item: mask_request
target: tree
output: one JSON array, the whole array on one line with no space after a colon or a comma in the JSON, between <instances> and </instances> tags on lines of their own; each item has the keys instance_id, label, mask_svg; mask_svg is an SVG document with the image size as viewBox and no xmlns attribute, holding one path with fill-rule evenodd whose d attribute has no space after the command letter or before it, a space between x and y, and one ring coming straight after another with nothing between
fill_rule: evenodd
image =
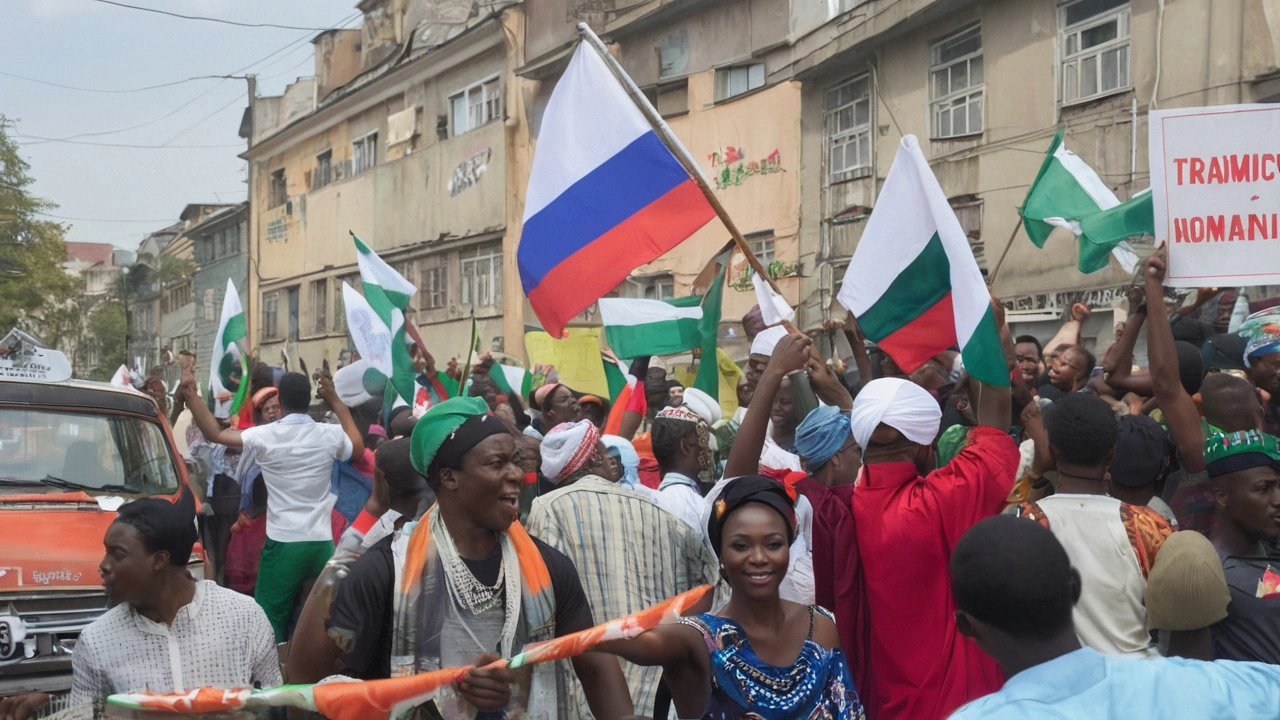
<instances>
[{"instance_id":1,"label":"tree","mask_svg":"<svg viewBox=\"0 0 1280 720\"><path fill-rule=\"evenodd\" d=\"M114 294L98 303L90 313L87 322L87 341L97 347L98 365L89 373L89 379L105 381L110 379L114 373L126 361L126 314L122 301Z\"/></svg>"},{"instance_id":2,"label":"tree","mask_svg":"<svg viewBox=\"0 0 1280 720\"><path fill-rule=\"evenodd\" d=\"M32 333L51 346L57 346L64 338L75 336L80 321L77 301L81 293L79 280L66 273L63 267L67 254L63 239L65 228L58 223L40 219L39 213L57 207L53 203L30 194L26 188L34 181L27 173L29 166L20 156L18 146L8 135L12 122L0 114L0 335L14 326Z\"/></svg>"}]
</instances>

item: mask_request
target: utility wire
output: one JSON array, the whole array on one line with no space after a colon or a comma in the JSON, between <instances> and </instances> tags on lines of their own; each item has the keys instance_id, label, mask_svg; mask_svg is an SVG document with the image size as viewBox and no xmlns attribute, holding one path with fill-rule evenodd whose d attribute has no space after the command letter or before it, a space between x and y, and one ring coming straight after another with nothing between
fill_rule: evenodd
<instances>
[{"instance_id":1,"label":"utility wire","mask_svg":"<svg viewBox=\"0 0 1280 720\"><path fill-rule=\"evenodd\" d=\"M224 79L226 76L214 75L197 76L175 81L137 88L127 89L108 89L88 88L63 84L15 74L1 71L0 76L4 76L48 86L64 89L105 94L129 94L170 87L197 81L211 79Z\"/></svg>"},{"instance_id":2,"label":"utility wire","mask_svg":"<svg viewBox=\"0 0 1280 720\"><path fill-rule=\"evenodd\" d=\"M50 142L90 146L141 149L195 149L243 147L243 143L195 145L158 145L115 143L107 143L87 141L69 140L28 135L15 133L13 137L22 138L28 138L41 141L37 143L20 143L24 148L30 144L42 144Z\"/></svg>"},{"instance_id":3,"label":"utility wire","mask_svg":"<svg viewBox=\"0 0 1280 720\"><path fill-rule=\"evenodd\" d=\"M86 218L61 216L37 211L34 214L54 219L71 221L92 222L134 223L140 224L145 223L160 223L158 222L172 223L173 218L161 219L138 219L140 220L120 219Z\"/></svg>"},{"instance_id":4,"label":"utility wire","mask_svg":"<svg viewBox=\"0 0 1280 720\"><path fill-rule=\"evenodd\" d=\"M101 3L119 7L169 16L182 19L212 22L248 28L273 28L291 30L304 30L314 32L321 32L331 28L293 26L269 23L247 23L211 17L188 15L152 8L132 5L112 0L94 0Z\"/></svg>"}]
</instances>

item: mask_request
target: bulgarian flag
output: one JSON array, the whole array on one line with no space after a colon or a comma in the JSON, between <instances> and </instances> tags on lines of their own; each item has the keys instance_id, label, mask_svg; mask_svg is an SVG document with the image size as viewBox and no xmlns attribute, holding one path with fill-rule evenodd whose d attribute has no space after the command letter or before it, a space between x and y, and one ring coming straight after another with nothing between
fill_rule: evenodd
<instances>
[{"instance_id":1,"label":"bulgarian flag","mask_svg":"<svg viewBox=\"0 0 1280 720\"><path fill-rule=\"evenodd\" d=\"M1019 211L1027 234L1036 246L1042 248L1055 228L1065 228L1077 236L1079 245L1078 268L1082 273L1091 273L1105 268L1111 253L1129 274L1136 268L1139 258L1125 239L1154 232L1153 207L1150 192L1140 193L1125 203L1121 202L1088 164L1066 148L1063 142L1065 128L1059 130L1052 141L1040 170Z\"/></svg>"},{"instance_id":2,"label":"bulgarian flag","mask_svg":"<svg viewBox=\"0 0 1280 720\"><path fill-rule=\"evenodd\" d=\"M351 232L355 244L365 300L390 334L390 367L389 384L395 395L393 404L412 404L414 400L416 374L406 341L405 312L416 289L357 236Z\"/></svg>"},{"instance_id":3,"label":"bulgarian flag","mask_svg":"<svg viewBox=\"0 0 1280 720\"><path fill-rule=\"evenodd\" d=\"M601 318L609 346L619 358L630 358L676 354L700 346L702 339L700 328L704 311L697 305L682 307L667 301L643 299L601 298L598 302Z\"/></svg>"},{"instance_id":4,"label":"bulgarian flag","mask_svg":"<svg viewBox=\"0 0 1280 720\"><path fill-rule=\"evenodd\" d=\"M847 271L837 299L855 316L861 329L907 373L913 372L933 356L959 344L966 370L972 377L990 386L1009 386L1010 379L986 287L965 234L912 134L904 137Z\"/></svg>"},{"instance_id":5,"label":"bulgarian flag","mask_svg":"<svg viewBox=\"0 0 1280 720\"><path fill-rule=\"evenodd\" d=\"M249 384L249 372L247 358L238 343L245 340L247 336L244 312L236 289L232 281L228 278L218 329L214 337L209 386L211 395L215 402L216 415L220 417L230 417L238 412L247 394Z\"/></svg>"}]
</instances>

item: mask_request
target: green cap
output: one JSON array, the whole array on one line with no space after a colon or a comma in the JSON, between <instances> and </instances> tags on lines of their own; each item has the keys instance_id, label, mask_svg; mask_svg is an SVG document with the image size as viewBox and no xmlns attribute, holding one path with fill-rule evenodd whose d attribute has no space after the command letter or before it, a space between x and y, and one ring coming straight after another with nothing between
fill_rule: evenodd
<instances>
[{"instance_id":1,"label":"green cap","mask_svg":"<svg viewBox=\"0 0 1280 720\"><path fill-rule=\"evenodd\" d=\"M1231 433L1213 432L1206 438L1204 446L1204 459L1210 476L1216 476L1262 465L1274 466L1280 462L1280 448L1275 437L1255 430L1249 430Z\"/></svg>"},{"instance_id":2,"label":"green cap","mask_svg":"<svg viewBox=\"0 0 1280 720\"><path fill-rule=\"evenodd\" d=\"M446 439L469 418L487 414L490 409L483 398L467 396L448 399L428 409L415 425L411 437L411 461L414 467L419 473L426 475L429 467Z\"/></svg>"}]
</instances>

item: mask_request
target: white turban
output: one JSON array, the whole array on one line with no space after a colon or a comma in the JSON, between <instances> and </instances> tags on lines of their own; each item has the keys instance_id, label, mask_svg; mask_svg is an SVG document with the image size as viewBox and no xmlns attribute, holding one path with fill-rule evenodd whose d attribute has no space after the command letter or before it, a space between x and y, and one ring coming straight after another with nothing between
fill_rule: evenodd
<instances>
[{"instance_id":1,"label":"white turban","mask_svg":"<svg viewBox=\"0 0 1280 720\"><path fill-rule=\"evenodd\" d=\"M921 387L907 380L899 378L882 378L873 381L864 386L855 400L851 414L851 430L855 439L862 448L867 448L873 432L882 423L894 428L910 440L921 445L931 445L937 436L941 419L941 410L937 400Z\"/></svg>"},{"instance_id":2,"label":"white turban","mask_svg":"<svg viewBox=\"0 0 1280 720\"><path fill-rule=\"evenodd\" d=\"M599 430L589 421L584 420L576 422L560 424L551 429L544 438L541 445L541 471L544 476L556 482L560 482L581 469L590 458L600 437Z\"/></svg>"},{"instance_id":3,"label":"white turban","mask_svg":"<svg viewBox=\"0 0 1280 720\"><path fill-rule=\"evenodd\" d=\"M718 402L705 392L693 387L689 387L684 389L682 405L698 416L709 425L713 425L722 419L722 411Z\"/></svg>"},{"instance_id":4,"label":"white turban","mask_svg":"<svg viewBox=\"0 0 1280 720\"><path fill-rule=\"evenodd\" d=\"M772 356L775 346L788 332L784 326L778 325L767 328L758 334L752 343L749 354L756 355Z\"/></svg>"}]
</instances>

